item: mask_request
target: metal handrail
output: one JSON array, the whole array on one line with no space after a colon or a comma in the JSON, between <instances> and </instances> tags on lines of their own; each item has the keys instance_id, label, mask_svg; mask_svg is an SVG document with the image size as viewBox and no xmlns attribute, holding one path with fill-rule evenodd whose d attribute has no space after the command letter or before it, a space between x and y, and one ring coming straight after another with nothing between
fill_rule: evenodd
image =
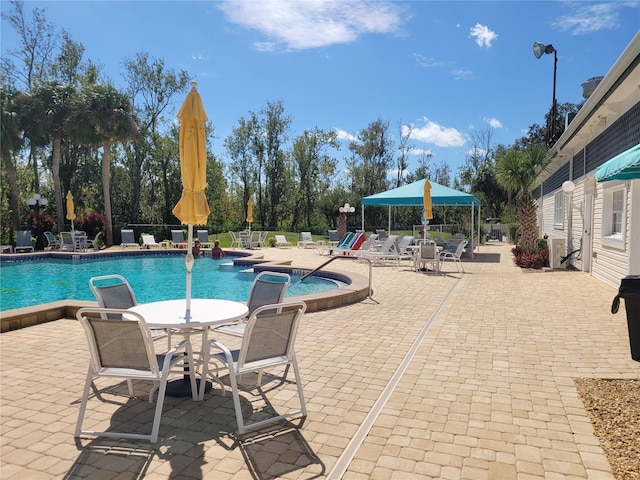
<instances>
[{"instance_id":1,"label":"metal handrail","mask_svg":"<svg viewBox=\"0 0 640 480\"><path fill-rule=\"evenodd\" d=\"M337 259L362 260L366 260L369 265L369 273L368 277L369 283L368 294L368 298L372 300L377 303L380 303L372 298L373 291L372 284L372 263L371 259L365 257L349 256L334 256L319 266L307 273L301 277L300 282L305 280L316 272L320 270L325 266Z\"/></svg>"}]
</instances>

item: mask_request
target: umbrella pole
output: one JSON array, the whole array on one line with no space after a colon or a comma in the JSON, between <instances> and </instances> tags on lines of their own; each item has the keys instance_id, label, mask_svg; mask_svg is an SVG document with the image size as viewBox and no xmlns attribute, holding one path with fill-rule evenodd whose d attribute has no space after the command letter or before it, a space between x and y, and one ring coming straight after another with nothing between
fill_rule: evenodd
<instances>
[{"instance_id":1,"label":"umbrella pole","mask_svg":"<svg viewBox=\"0 0 640 480\"><path fill-rule=\"evenodd\" d=\"M193 240L193 225L189 224L188 227L187 253L185 258L186 272L186 310L185 317L188 323L191 317L190 311L191 309L191 294L192 274L192 270L194 262L194 258L192 250Z\"/></svg>"}]
</instances>

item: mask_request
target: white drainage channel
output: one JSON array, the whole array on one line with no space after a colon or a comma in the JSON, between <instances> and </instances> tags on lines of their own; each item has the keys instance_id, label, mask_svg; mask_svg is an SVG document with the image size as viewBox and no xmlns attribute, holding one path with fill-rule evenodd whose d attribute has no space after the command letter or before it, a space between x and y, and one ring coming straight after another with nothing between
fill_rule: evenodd
<instances>
[{"instance_id":1,"label":"white drainage channel","mask_svg":"<svg viewBox=\"0 0 640 480\"><path fill-rule=\"evenodd\" d=\"M464 276L461 276L451 287L420 332L416 339L410 348L396 371L369 412L329 474L327 480L338 480L342 478L363 442L392 394L415 355L417 350L437 317L441 309L448 299L457 285Z\"/></svg>"}]
</instances>

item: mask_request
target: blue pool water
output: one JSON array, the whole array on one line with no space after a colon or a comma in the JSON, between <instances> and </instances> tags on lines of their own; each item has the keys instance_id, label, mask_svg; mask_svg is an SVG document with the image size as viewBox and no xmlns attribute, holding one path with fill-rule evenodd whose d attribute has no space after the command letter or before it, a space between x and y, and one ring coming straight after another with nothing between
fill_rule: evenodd
<instances>
[{"instance_id":1,"label":"blue pool water","mask_svg":"<svg viewBox=\"0 0 640 480\"><path fill-rule=\"evenodd\" d=\"M0 262L0 311L36 305L54 301L70 299L79 300L95 300L88 284L89 278L100 275L121 274L128 280L134 290L138 303L185 298L186 292L186 269L183 255L150 255L140 256L74 260L52 259L14 262ZM209 257L196 258L192 276L192 298L221 298L245 302L256 274L246 272L247 268L232 266L229 259L213 259ZM292 275L287 297L299 296L336 289L337 283L313 276L301 283L299 275Z\"/></svg>"}]
</instances>

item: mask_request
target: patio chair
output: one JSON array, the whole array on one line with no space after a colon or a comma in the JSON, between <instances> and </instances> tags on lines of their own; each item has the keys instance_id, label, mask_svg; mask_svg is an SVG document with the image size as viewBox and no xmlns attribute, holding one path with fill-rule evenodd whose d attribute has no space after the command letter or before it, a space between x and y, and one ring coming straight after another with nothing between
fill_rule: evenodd
<instances>
[{"instance_id":1,"label":"patio chair","mask_svg":"<svg viewBox=\"0 0 640 480\"><path fill-rule=\"evenodd\" d=\"M98 276L90 278L89 283L90 288L101 308L116 309L127 309L137 305L136 297L132 288L126 278L118 274L111 274L109 275ZM170 334L161 329L152 329L151 332L154 340L167 335L170 343Z\"/></svg>"},{"instance_id":2,"label":"patio chair","mask_svg":"<svg viewBox=\"0 0 640 480\"><path fill-rule=\"evenodd\" d=\"M22 230L16 232L16 246L14 250L16 253L22 251L29 251L33 252L34 250L31 240L31 230Z\"/></svg>"},{"instance_id":3,"label":"patio chair","mask_svg":"<svg viewBox=\"0 0 640 480\"><path fill-rule=\"evenodd\" d=\"M87 248L92 248L96 251L99 251L99 243L98 241L102 234L102 231L99 231L93 239L87 239Z\"/></svg>"},{"instance_id":4,"label":"patio chair","mask_svg":"<svg viewBox=\"0 0 640 480\"><path fill-rule=\"evenodd\" d=\"M381 246L379 250L375 251L362 252L362 257L367 258L375 262L383 262L387 260L397 259L397 254L395 248L396 243L400 237L397 235L389 235Z\"/></svg>"},{"instance_id":5,"label":"patio chair","mask_svg":"<svg viewBox=\"0 0 640 480\"><path fill-rule=\"evenodd\" d=\"M309 246L313 247L317 245L317 244L318 243L313 240L311 232L301 232L301 239L297 244L298 248L302 247L306 249L308 245Z\"/></svg>"},{"instance_id":6,"label":"patio chair","mask_svg":"<svg viewBox=\"0 0 640 480\"><path fill-rule=\"evenodd\" d=\"M275 235L276 242L276 246L279 248L291 248L293 244L285 239L287 238L283 235Z\"/></svg>"},{"instance_id":7,"label":"patio chair","mask_svg":"<svg viewBox=\"0 0 640 480\"><path fill-rule=\"evenodd\" d=\"M307 413L299 369L296 358L294 347L298 326L306 307L305 302L291 302L264 306L257 309L252 313L248 321L240 349L232 351L216 339L210 342L211 348L219 351L210 357L216 366L211 366L210 371L215 372L215 376L219 377L220 368L216 368L218 364L227 369L231 387L238 432L242 434L299 414L306 417ZM257 373L256 386L263 397L265 393L261 387L263 371L289 365L293 366L300 408L264 419L264 411L260 412L261 420L246 424L244 417L239 392L239 383L243 375ZM281 383L271 389L289 384L280 375Z\"/></svg>"},{"instance_id":8,"label":"patio chair","mask_svg":"<svg viewBox=\"0 0 640 480\"><path fill-rule=\"evenodd\" d=\"M330 254L336 256L348 256L353 254L359 251L361 247L366 241L366 237L364 233L356 233L352 238L349 244L346 248L337 247L330 250Z\"/></svg>"},{"instance_id":9,"label":"patio chair","mask_svg":"<svg viewBox=\"0 0 640 480\"><path fill-rule=\"evenodd\" d=\"M439 262L452 261L456 264L457 271L459 272L461 267L463 273L465 273L461 258L465 248L468 243L465 239L458 244L455 252L446 251L442 251L439 256ZM457 268L459 264L460 268Z\"/></svg>"},{"instance_id":10,"label":"patio chair","mask_svg":"<svg viewBox=\"0 0 640 480\"><path fill-rule=\"evenodd\" d=\"M241 242L239 238L234 231L229 231L229 234L231 239L231 243L230 247L233 248L241 248L242 246Z\"/></svg>"},{"instance_id":11,"label":"patio chair","mask_svg":"<svg viewBox=\"0 0 640 480\"><path fill-rule=\"evenodd\" d=\"M45 239L46 239L48 244L47 244L45 248L48 248L52 250L55 250L60 248L60 243L59 241L52 232L48 231L44 232Z\"/></svg>"},{"instance_id":12,"label":"patio chair","mask_svg":"<svg viewBox=\"0 0 640 480\"><path fill-rule=\"evenodd\" d=\"M432 265L432 270L438 273L439 271L439 253L435 242L428 240L419 242L419 249L415 257L414 262L415 271L417 272L423 269L428 270L428 265Z\"/></svg>"},{"instance_id":13,"label":"patio chair","mask_svg":"<svg viewBox=\"0 0 640 480\"><path fill-rule=\"evenodd\" d=\"M250 249L256 249L260 248L260 241L261 235L259 231L253 231L255 232L251 232L249 243Z\"/></svg>"},{"instance_id":14,"label":"patio chair","mask_svg":"<svg viewBox=\"0 0 640 480\"><path fill-rule=\"evenodd\" d=\"M267 247L267 242L266 242L269 231L264 231L260 234L259 247L265 248L263 247Z\"/></svg>"},{"instance_id":15,"label":"patio chair","mask_svg":"<svg viewBox=\"0 0 640 480\"><path fill-rule=\"evenodd\" d=\"M379 236L380 241L384 241L387 239L387 235L385 229L376 229L376 232Z\"/></svg>"},{"instance_id":16,"label":"patio chair","mask_svg":"<svg viewBox=\"0 0 640 480\"><path fill-rule=\"evenodd\" d=\"M121 229L121 247L140 247L139 243L135 239L134 231L131 229Z\"/></svg>"},{"instance_id":17,"label":"patio chair","mask_svg":"<svg viewBox=\"0 0 640 480\"><path fill-rule=\"evenodd\" d=\"M214 247L213 246L213 242L209 241L209 234L207 230L197 230L197 238L200 243L201 248L205 249Z\"/></svg>"},{"instance_id":18,"label":"patio chair","mask_svg":"<svg viewBox=\"0 0 640 480\"><path fill-rule=\"evenodd\" d=\"M290 276L286 273L263 271L257 275L252 285L247 302L248 310L247 318L240 322L215 328L215 331L237 336L243 336L246 328L246 319L258 308L268 304L274 304L281 303L284 299L287 290L291 282Z\"/></svg>"},{"instance_id":19,"label":"patio chair","mask_svg":"<svg viewBox=\"0 0 640 480\"><path fill-rule=\"evenodd\" d=\"M328 244L330 246L337 246L339 242L340 238L338 231L339 230L328 230L328 239L329 237Z\"/></svg>"},{"instance_id":20,"label":"patio chair","mask_svg":"<svg viewBox=\"0 0 640 480\"><path fill-rule=\"evenodd\" d=\"M160 248L161 244L156 242L154 235L150 234L142 234L141 236L142 242L143 240L142 248L148 249L155 248Z\"/></svg>"},{"instance_id":21,"label":"patio chair","mask_svg":"<svg viewBox=\"0 0 640 480\"><path fill-rule=\"evenodd\" d=\"M171 230L171 234L172 246L175 248L187 248L187 242L185 241L184 234L183 230Z\"/></svg>"},{"instance_id":22,"label":"patio chair","mask_svg":"<svg viewBox=\"0 0 640 480\"><path fill-rule=\"evenodd\" d=\"M60 251L76 251L76 244L74 236L72 232L60 232Z\"/></svg>"},{"instance_id":23,"label":"patio chair","mask_svg":"<svg viewBox=\"0 0 640 480\"><path fill-rule=\"evenodd\" d=\"M366 252L368 252L374 247L375 243L378 239L378 233L372 233L361 245L358 250L353 253L358 256L366 255Z\"/></svg>"},{"instance_id":24,"label":"patio chair","mask_svg":"<svg viewBox=\"0 0 640 480\"><path fill-rule=\"evenodd\" d=\"M172 368L183 362L185 353L189 366L193 401L198 400L192 349L189 340L183 340L163 355L157 355L151 333L144 319L140 314L126 310L97 308L83 308L78 310L76 316L85 331L90 355L90 360L83 392L74 436L78 437L82 434L116 438L141 439L157 442L168 377ZM149 394L149 403L153 403L154 393L158 390L158 395L150 434L109 431L83 430L82 426L89 398L89 391L94 385L94 380L100 377L126 379L130 398L134 396L133 384L132 380L144 380L154 382ZM137 421L141 416L139 411L133 419L128 420L128 425Z\"/></svg>"}]
</instances>

